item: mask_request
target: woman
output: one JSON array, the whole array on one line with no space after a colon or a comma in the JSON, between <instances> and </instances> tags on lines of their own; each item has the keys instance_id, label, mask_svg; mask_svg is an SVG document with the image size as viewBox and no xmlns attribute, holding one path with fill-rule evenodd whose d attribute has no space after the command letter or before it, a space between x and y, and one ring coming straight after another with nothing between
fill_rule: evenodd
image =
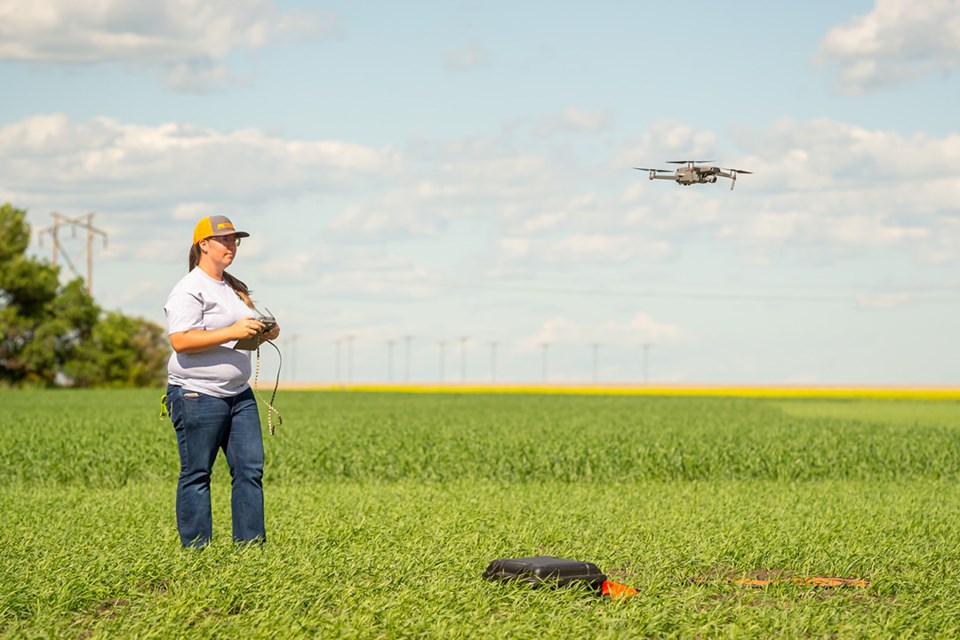
<instances>
[{"instance_id":1,"label":"woman","mask_svg":"<svg viewBox=\"0 0 960 640\"><path fill-rule=\"evenodd\" d=\"M265 541L262 481L264 454L260 421L256 401L248 382L251 373L250 350L264 341L279 337L278 325L265 332L265 325L257 320L246 284L224 271L233 263L240 240L250 234L235 230L230 220L223 216L208 216L197 223L189 256L189 273L174 286L164 307L168 324L169 338L174 351L168 362L167 408L175 428L181 465L176 500L177 525L183 547L203 546L212 539L210 477L218 449L223 449L232 475L232 508L233 540L242 543Z\"/></svg>"}]
</instances>

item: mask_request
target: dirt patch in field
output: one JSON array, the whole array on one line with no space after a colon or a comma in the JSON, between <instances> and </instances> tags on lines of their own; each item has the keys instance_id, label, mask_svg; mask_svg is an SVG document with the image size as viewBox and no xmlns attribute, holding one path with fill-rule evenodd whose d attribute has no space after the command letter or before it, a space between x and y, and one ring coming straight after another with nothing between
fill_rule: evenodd
<instances>
[{"instance_id":1,"label":"dirt patch in field","mask_svg":"<svg viewBox=\"0 0 960 640\"><path fill-rule=\"evenodd\" d=\"M697 583L723 583L735 580L745 580L768 581L790 579L796 576L796 572L788 568L761 568L744 571L736 569L727 565L716 565L705 571L703 576L690 578L690 582Z\"/></svg>"},{"instance_id":2,"label":"dirt patch in field","mask_svg":"<svg viewBox=\"0 0 960 640\"><path fill-rule=\"evenodd\" d=\"M865 578L855 577L823 575L800 575L792 569L776 569L768 568L756 569L744 572L737 572L730 568L716 567L708 571L704 577L694 577L689 579L691 583L702 584L725 584L752 587L764 587L787 584L804 587L837 588L856 588L865 589L871 585L871 581Z\"/></svg>"},{"instance_id":3,"label":"dirt patch in field","mask_svg":"<svg viewBox=\"0 0 960 640\"><path fill-rule=\"evenodd\" d=\"M117 617L120 609L129 605L129 600L125 598L109 598L96 604L92 613L74 617L70 624L73 626L84 628L78 634L78 639L84 639L92 636L95 632L90 627L92 621L110 619Z\"/></svg>"},{"instance_id":4,"label":"dirt patch in field","mask_svg":"<svg viewBox=\"0 0 960 640\"><path fill-rule=\"evenodd\" d=\"M763 568L746 571L735 571L732 567L719 566L711 568L703 577L693 577L688 580L691 584L719 587L720 591L707 595L707 602L697 606L697 610L709 610L733 601L749 606L782 606L802 600L826 601L838 598L844 598L853 603L874 604L881 601L887 604L896 604L896 598L881 595L870 589L870 580L850 577L798 575L795 570L783 568Z\"/></svg>"}]
</instances>

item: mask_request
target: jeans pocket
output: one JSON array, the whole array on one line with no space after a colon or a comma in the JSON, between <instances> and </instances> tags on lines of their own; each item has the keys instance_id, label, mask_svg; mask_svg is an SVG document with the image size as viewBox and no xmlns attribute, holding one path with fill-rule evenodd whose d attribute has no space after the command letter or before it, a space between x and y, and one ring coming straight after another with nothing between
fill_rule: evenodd
<instances>
[{"instance_id":1,"label":"jeans pocket","mask_svg":"<svg viewBox=\"0 0 960 640\"><path fill-rule=\"evenodd\" d=\"M184 423L196 418L202 397L199 393L183 390L180 392L179 400Z\"/></svg>"}]
</instances>

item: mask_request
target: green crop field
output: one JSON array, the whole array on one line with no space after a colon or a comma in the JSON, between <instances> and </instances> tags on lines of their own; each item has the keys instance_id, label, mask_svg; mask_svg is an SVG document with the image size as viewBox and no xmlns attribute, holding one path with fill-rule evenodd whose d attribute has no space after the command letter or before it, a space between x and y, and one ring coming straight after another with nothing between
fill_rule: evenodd
<instances>
[{"instance_id":1,"label":"green crop field","mask_svg":"<svg viewBox=\"0 0 960 640\"><path fill-rule=\"evenodd\" d=\"M398 637L958 637L960 628L960 401L949 400L811 399L505 394L438 394L281 391L277 402L285 420L274 438L265 434L268 543L262 548L238 548L230 542L229 473L221 458L213 478L215 541L201 552L180 550L173 515L178 459L172 426L158 417L160 391L0 391L0 636L17 638ZM480 576L491 559L547 554L594 562L614 580L637 588L638 595L618 602L581 588L543 589L484 581ZM787 579L814 575L869 579L869 587L807 587ZM728 584L735 578L783 578L766 588Z\"/></svg>"}]
</instances>

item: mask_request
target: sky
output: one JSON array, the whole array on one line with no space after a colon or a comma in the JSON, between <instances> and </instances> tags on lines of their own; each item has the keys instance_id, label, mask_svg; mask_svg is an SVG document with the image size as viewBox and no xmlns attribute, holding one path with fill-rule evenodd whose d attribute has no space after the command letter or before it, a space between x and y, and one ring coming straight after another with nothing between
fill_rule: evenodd
<instances>
[{"instance_id":1,"label":"sky","mask_svg":"<svg viewBox=\"0 0 960 640\"><path fill-rule=\"evenodd\" d=\"M955 385L960 383L960 119L960 1L879 0L838 3L545 1L295 2L263 0L33 0L0 2L0 198L26 211L34 233L30 254L51 260L53 212L79 222L94 213L92 294L101 306L164 324L165 296L185 273L193 226L204 215L221 214L249 233L230 272L247 282L259 307L270 310L281 324L282 381L347 382ZM634 169L691 159L750 171L735 182L683 186ZM85 229L61 226L63 279L86 274ZM267 350L261 375L272 379L280 362Z\"/></svg>"}]
</instances>

